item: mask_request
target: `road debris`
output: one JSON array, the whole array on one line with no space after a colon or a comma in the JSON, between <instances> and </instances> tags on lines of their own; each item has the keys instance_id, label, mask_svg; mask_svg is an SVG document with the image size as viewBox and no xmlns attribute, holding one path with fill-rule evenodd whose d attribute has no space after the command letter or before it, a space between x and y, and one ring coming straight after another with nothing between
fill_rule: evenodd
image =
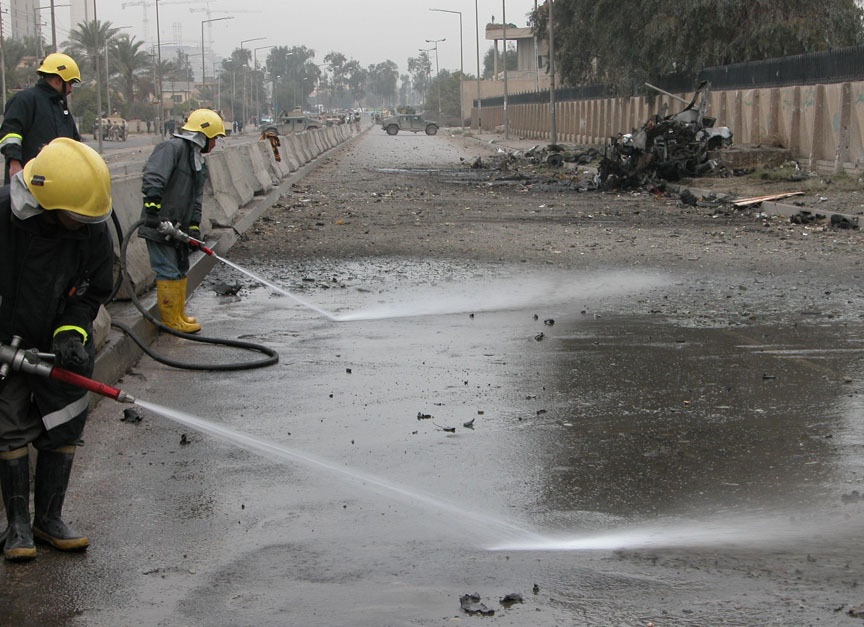
<instances>
[{"instance_id":1,"label":"road debris","mask_svg":"<svg viewBox=\"0 0 864 627\"><path fill-rule=\"evenodd\" d=\"M494 610L489 608L484 604L480 602L482 598L476 593L472 594L465 594L460 597L460 606L467 614L476 615L490 616L494 615Z\"/></svg>"},{"instance_id":2,"label":"road debris","mask_svg":"<svg viewBox=\"0 0 864 627\"><path fill-rule=\"evenodd\" d=\"M761 203L761 202L778 200L794 196L803 195L804 191L796 191L794 192L790 192L773 194L762 196L740 199L733 201L732 204L737 207L746 207Z\"/></svg>"},{"instance_id":3,"label":"road debris","mask_svg":"<svg viewBox=\"0 0 864 627\"><path fill-rule=\"evenodd\" d=\"M123 410L123 416L120 421L135 423L140 422L143 418L141 414L134 408L128 408Z\"/></svg>"},{"instance_id":4,"label":"road debris","mask_svg":"<svg viewBox=\"0 0 864 627\"><path fill-rule=\"evenodd\" d=\"M520 603L525 603L522 595L518 593L509 593L500 599L500 603L506 608L508 608L515 604Z\"/></svg>"}]
</instances>

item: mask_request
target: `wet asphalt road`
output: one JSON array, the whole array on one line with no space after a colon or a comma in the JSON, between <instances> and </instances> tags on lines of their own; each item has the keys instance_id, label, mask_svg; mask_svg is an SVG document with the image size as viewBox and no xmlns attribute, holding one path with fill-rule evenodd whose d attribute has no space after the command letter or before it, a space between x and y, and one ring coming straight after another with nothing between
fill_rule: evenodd
<instances>
[{"instance_id":1,"label":"wet asphalt road","mask_svg":"<svg viewBox=\"0 0 864 627\"><path fill-rule=\"evenodd\" d=\"M860 484L864 427L861 420L862 328L848 322L803 328L785 324L730 328L691 328L638 313L637 301L662 297L680 278L657 271L582 274L456 261L382 260L366 262L268 263L249 268L331 314L337 321L226 269L215 272L188 304L212 336L242 338L278 349L282 360L276 367L225 374L175 370L145 358L117 385L145 401L202 418L223 431L218 438L148 409L139 423L121 422L125 406L103 401L92 416L68 497L68 520L89 533L94 546L84 555L59 555L44 549L30 565L0 565L2 625L539 625L856 625L845 610L864 601L858 586L862 564ZM172 358L211 363L245 359L232 351L162 337L156 348ZM460 595L477 592L494 617L470 616L460 610ZM235 296L219 296L210 288L218 281L239 281L246 286ZM518 592L525 601L505 609L500 598Z\"/></svg>"}]
</instances>

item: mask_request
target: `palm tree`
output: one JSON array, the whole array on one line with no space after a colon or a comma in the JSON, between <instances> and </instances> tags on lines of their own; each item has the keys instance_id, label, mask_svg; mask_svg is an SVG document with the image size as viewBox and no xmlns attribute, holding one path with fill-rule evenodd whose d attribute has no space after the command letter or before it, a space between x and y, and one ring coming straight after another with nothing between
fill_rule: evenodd
<instances>
[{"instance_id":1,"label":"palm tree","mask_svg":"<svg viewBox=\"0 0 864 627\"><path fill-rule=\"evenodd\" d=\"M136 41L134 37L123 34L109 40L109 56L111 60L111 70L122 78L122 94L127 107L135 103L136 90L139 95L139 100L143 101L148 94L144 87L151 84L147 79L152 66L151 57L147 52L141 49L144 44L144 41Z\"/></svg>"},{"instance_id":2,"label":"palm tree","mask_svg":"<svg viewBox=\"0 0 864 627\"><path fill-rule=\"evenodd\" d=\"M106 43L116 35L120 29L113 27L110 22L104 22L97 20L84 23L79 23L77 27L70 32L69 39L65 45L71 55L82 69L86 68L90 70L88 78L82 70L82 80L95 80L96 59L101 57L104 53Z\"/></svg>"}]
</instances>

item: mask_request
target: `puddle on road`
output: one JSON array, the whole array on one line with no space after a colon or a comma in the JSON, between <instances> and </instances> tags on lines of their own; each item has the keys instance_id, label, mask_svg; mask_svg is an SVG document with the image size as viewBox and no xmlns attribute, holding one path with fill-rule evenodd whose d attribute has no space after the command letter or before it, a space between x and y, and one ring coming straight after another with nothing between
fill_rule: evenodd
<instances>
[{"instance_id":1,"label":"puddle on road","mask_svg":"<svg viewBox=\"0 0 864 627\"><path fill-rule=\"evenodd\" d=\"M258 338L283 343L277 349L303 365L291 373L292 389L304 390L278 418L316 424L321 432L293 436L325 458L343 460L373 474L397 475L400 481L492 512L504 501L520 522L548 533L606 529L657 517L781 511L820 504L829 509L843 506L849 479L861 470L857 452L864 437L860 403L847 382L862 379L861 327L771 325L697 329L646 313L668 288L678 298L682 288L660 272L529 273L520 267L381 259L346 263L326 261L262 266L253 269L343 319L339 324L324 320L263 288L246 288L239 299L223 300L199 288L194 307L207 318L226 315L232 327L252 310ZM341 447L345 433L363 437L365 454ZM409 467L392 457L392 450L411 451ZM701 293L702 306L713 311L724 306ZM419 422L413 418L421 409L435 414L435 421ZM478 420L474 432L457 428L474 417ZM442 434L434 424L457 427L453 435ZM258 393L265 400L279 391ZM289 324L295 335L283 334Z\"/></svg>"}]
</instances>

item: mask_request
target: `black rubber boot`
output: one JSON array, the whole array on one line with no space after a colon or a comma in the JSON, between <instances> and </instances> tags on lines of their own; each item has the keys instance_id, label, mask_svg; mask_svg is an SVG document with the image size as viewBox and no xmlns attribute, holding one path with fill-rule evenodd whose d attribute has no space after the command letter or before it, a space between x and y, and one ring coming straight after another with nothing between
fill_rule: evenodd
<instances>
[{"instance_id":1,"label":"black rubber boot","mask_svg":"<svg viewBox=\"0 0 864 627\"><path fill-rule=\"evenodd\" d=\"M8 526L2 537L5 539L4 556L6 560L23 562L32 560L37 556L30 524L29 499L29 466L28 449L25 447L0 454L0 483Z\"/></svg>"},{"instance_id":2,"label":"black rubber boot","mask_svg":"<svg viewBox=\"0 0 864 627\"><path fill-rule=\"evenodd\" d=\"M61 518L62 508L74 458L75 446L68 446L52 450L41 450L38 454L35 482L35 514L33 526L33 536L61 551L84 551L89 545L89 539L66 525Z\"/></svg>"}]
</instances>

